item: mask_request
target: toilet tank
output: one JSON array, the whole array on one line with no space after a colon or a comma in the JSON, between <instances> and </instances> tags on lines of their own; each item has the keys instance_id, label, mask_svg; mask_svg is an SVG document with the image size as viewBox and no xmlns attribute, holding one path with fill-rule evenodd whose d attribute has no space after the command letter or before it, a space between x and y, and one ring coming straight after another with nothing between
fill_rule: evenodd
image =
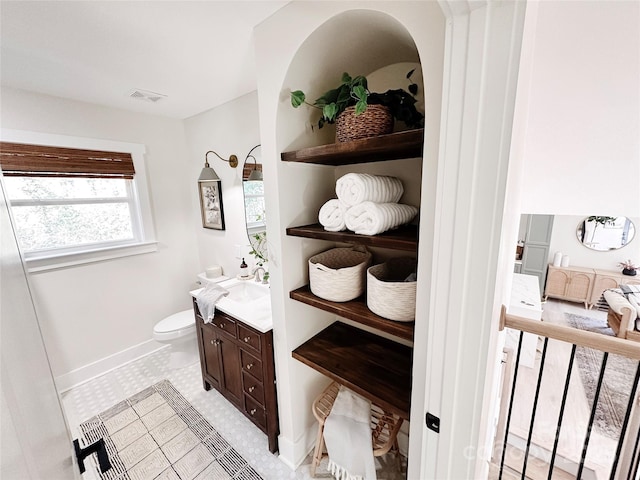
<instances>
[{"instance_id":1,"label":"toilet tank","mask_svg":"<svg viewBox=\"0 0 640 480\"><path fill-rule=\"evenodd\" d=\"M197 275L197 279L196 282L199 286L204 287L208 284L211 283L219 283L229 279L229 277L222 275L219 276L214 278L210 278L206 276L206 273L202 272Z\"/></svg>"}]
</instances>

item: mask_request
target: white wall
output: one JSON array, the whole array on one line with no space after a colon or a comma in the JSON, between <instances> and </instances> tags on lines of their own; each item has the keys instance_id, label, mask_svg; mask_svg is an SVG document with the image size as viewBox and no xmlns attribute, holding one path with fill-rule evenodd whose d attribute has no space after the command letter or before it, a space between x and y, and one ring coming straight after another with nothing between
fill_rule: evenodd
<instances>
[{"instance_id":1,"label":"white wall","mask_svg":"<svg viewBox=\"0 0 640 480\"><path fill-rule=\"evenodd\" d=\"M640 117L638 110L640 103L640 3L635 1L556 1L539 3L529 96L529 110L523 156L525 166L521 213L582 215L611 215L640 216Z\"/></svg>"},{"instance_id":2,"label":"white wall","mask_svg":"<svg viewBox=\"0 0 640 480\"><path fill-rule=\"evenodd\" d=\"M151 340L153 325L167 315L190 307L189 291L201 266L198 261L194 232L199 215L191 200L196 187L188 178L189 170L182 122L157 116L134 113L7 88L2 88L2 128L138 143L146 145L146 168L158 244L157 252L33 274L31 278L37 310L54 376L58 377L122 351Z\"/></svg>"},{"instance_id":3,"label":"white wall","mask_svg":"<svg viewBox=\"0 0 640 480\"><path fill-rule=\"evenodd\" d=\"M629 217L635 226L636 232L635 236L631 242L621 249L610 251L597 251L587 248L579 242L576 236L576 230L579 224L584 220L585 216L555 215L554 219L549 251L549 262L552 262L555 252L559 251L570 257L570 266L577 266L591 268L595 268L621 272L616 263L629 259L640 264L640 217Z\"/></svg>"},{"instance_id":4,"label":"white wall","mask_svg":"<svg viewBox=\"0 0 640 480\"><path fill-rule=\"evenodd\" d=\"M221 265L226 276L234 276L239 273L240 259L236 258L236 245L248 245L248 240L245 221L244 200L242 185L242 166L248 152L260 142L257 92L253 92L225 104L187 119L184 123L188 152L188 182L192 211L199 212L199 200L197 186L197 179L204 164L206 151L213 150L223 157L228 159L231 154L238 156L239 166L234 169L213 154L209 154L208 159L210 165L222 180L223 207L225 223L224 231L203 228L199 215L191 227L196 234L198 255L203 269L211 265ZM264 160L259 147L252 153L259 163ZM244 259L250 268L256 263L254 257L248 256ZM265 180L269 182L269 176L265 173Z\"/></svg>"}]
</instances>

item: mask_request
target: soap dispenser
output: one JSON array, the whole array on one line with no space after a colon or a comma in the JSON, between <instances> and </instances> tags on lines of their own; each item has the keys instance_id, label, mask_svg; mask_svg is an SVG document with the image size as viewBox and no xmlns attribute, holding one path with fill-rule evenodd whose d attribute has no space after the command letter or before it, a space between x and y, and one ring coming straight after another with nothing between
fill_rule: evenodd
<instances>
[{"instance_id":1,"label":"soap dispenser","mask_svg":"<svg viewBox=\"0 0 640 480\"><path fill-rule=\"evenodd\" d=\"M240 275L242 278L246 278L249 277L248 269L248 265L245 262L244 258L242 258L242 262L240 266Z\"/></svg>"}]
</instances>

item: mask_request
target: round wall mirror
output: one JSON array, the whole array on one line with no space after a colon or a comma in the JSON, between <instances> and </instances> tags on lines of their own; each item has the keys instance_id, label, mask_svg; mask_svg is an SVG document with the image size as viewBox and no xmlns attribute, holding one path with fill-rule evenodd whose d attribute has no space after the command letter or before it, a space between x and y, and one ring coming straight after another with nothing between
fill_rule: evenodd
<instances>
[{"instance_id":1,"label":"round wall mirror","mask_svg":"<svg viewBox=\"0 0 640 480\"><path fill-rule=\"evenodd\" d=\"M245 220L248 239L252 249L251 253L255 256L258 263L267 262L266 220L264 196L264 188L262 172L262 165L259 161L259 156L255 152L261 145L257 145L250 150L245 159L243 167L243 187L245 211Z\"/></svg>"},{"instance_id":2,"label":"round wall mirror","mask_svg":"<svg viewBox=\"0 0 640 480\"><path fill-rule=\"evenodd\" d=\"M607 251L619 249L631 242L635 234L635 225L626 217L598 216L589 216L578 225L576 233L579 242L588 248L598 251Z\"/></svg>"}]
</instances>

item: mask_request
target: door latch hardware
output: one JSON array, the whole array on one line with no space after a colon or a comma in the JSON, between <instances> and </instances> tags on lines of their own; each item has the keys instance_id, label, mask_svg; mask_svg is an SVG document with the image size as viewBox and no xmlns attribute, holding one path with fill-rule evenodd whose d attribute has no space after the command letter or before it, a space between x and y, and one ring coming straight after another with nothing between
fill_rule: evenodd
<instances>
[{"instance_id":1,"label":"door latch hardware","mask_svg":"<svg viewBox=\"0 0 640 480\"><path fill-rule=\"evenodd\" d=\"M431 430L437 433L439 433L440 429L440 419L434 415L428 412L426 414L426 426Z\"/></svg>"},{"instance_id":2,"label":"door latch hardware","mask_svg":"<svg viewBox=\"0 0 640 480\"><path fill-rule=\"evenodd\" d=\"M97 453L98 462L101 473L104 473L111 468L111 466L104 440L102 438L84 448L80 448L78 438L73 441L75 452L79 468L81 474L85 472L85 468L84 461L86 457L94 453Z\"/></svg>"}]
</instances>

